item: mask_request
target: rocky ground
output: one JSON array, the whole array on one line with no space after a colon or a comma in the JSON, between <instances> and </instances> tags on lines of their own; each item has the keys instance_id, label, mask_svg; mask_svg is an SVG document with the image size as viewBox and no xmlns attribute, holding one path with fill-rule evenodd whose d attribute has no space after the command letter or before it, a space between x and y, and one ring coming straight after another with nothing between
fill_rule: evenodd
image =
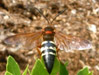
<instances>
[{"instance_id":1,"label":"rocky ground","mask_svg":"<svg viewBox=\"0 0 99 75\"><path fill-rule=\"evenodd\" d=\"M39 56L39 55L35 49L31 50L27 50L14 48L8 46L3 43L3 40L8 36L19 33L26 33L38 31L43 27L46 26L47 22L34 7L38 8L46 17L50 21L60 12L65 9L66 9L66 11L55 19L53 23L57 30L59 30L66 34L70 34L76 36L87 39L91 41L93 46L92 49L88 50L80 51L69 52L59 51L59 57L61 62L62 60L63 64L65 61L69 61L69 64L67 68L69 72L69 75L76 75L77 71L86 66L88 66L91 71L93 71L94 75L99 75L99 0L52 0L54 1L46 0L0 0L0 75L4 75L5 70L6 66L6 62L7 58L8 55L12 55L15 59L20 65L22 71L23 71L28 63L30 64L30 69L31 69L36 60Z\"/></svg>"}]
</instances>

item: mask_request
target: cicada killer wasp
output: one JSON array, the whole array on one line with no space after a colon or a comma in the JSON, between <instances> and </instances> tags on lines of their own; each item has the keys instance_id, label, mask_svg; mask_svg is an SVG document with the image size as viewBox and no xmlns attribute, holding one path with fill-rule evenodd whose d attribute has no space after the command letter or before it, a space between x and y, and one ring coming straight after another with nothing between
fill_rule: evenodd
<instances>
[{"instance_id":1,"label":"cicada killer wasp","mask_svg":"<svg viewBox=\"0 0 99 75\"><path fill-rule=\"evenodd\" d=\"M49 72L49 74L51 73L54 63L55 58L57 54L58 49L59 50L63 50L67 52L67 51L78 50L90 49L91 48L91 44L90 41L78 38L78 37L67 35L63 33L60 31L56 31L54 26L52 26L52 22L56 19L56 17L63 13L66 9L65 9L58 14L56 16L50 24L48 20L42 13L41 13L39 9L36 8L43 17L47 20L48 24L44 29L41 30L43 31L40 31L32 33L27 33L19 34L7 37L4 41L5 44L12 45L20 45L28 49L30 49L38 47L42 46L41 47L39 51L40 53L41 51L41 55L43 59L48 72Z\"/></svg>"}]
</instances>

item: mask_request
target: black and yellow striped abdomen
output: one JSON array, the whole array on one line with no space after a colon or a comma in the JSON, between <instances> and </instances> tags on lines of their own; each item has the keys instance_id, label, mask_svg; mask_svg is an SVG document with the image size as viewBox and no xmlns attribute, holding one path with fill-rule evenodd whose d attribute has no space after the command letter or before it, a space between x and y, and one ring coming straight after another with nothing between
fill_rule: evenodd
<instances>
[{"instance_id":1,"label":"black and yellow striped abdomen","mask_svg":"<svg viewBox=\"0 0 99 75\"><path fill-rule=\"evenodd\" d=\"M43 59L46 67L49 73L51 73L54 63L54 61L56 54L56 46L53 41L45 41L41 43L43 44L42 45L41 50Z\"/></svg>"}]
</instances>

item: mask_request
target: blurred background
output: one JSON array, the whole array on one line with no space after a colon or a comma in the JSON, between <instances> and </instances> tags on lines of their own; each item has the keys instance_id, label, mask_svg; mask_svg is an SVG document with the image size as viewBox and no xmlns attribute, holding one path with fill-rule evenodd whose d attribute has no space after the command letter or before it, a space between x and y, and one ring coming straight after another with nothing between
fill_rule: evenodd
<instances>
[{"instance_id":1,"label":"blurred background","mask_svg":"<svg viewBox=\"0 0 99 75\"><path fill-rule=\"evenodd\" d=\"M59 57L61 61L61 62L65 63L65 61L68 61L69 63L67 68L69 72L69 75L76 75L78 70L82 69L83 67L88 66L89 69L95 73L92 75L99 75L99 0L0 0L0 75L4 75L6 67L7 56L10 55L14 57L15 59L18 63L19 63L22 73L29 62L30 66L29 68L31 69L36 60L36 59L40 57L36 50L29 50L19 49L16 47L10 47L4 44L3 41L7 36L13 35L19 33L26 33L33 32L41 30L41 26L42 27L46 26L47 22L40 14L37 10L34 9L34 7L38 8L50 21L61 11L65 9L67 10L62 14L56 18L56 19L53 23L57 30L63 31L63 33L68 34L69 34L86 39L90 40L92 43L92 49L80 51L69 52L59 51Z\"/></svg>"}]
</instances>

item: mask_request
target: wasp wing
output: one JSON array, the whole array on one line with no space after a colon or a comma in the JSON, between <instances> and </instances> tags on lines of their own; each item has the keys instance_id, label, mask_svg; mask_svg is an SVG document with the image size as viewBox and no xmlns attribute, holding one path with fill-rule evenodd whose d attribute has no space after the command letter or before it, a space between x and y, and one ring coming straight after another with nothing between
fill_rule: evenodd
<instances>
[{"instance_id":1,"label":"wasp wing","mask_svg":"<svg viewBox=\"0 0 99 75\"><path fill-rule=\"evenodd\" d=\"M56 32L54 40L56 45L57 45L58 49L63 50L65 50L67 52L75 50L79 50L90 49L92 46L90 41L86 40L73 36L64 34L60 32Z\"/></svg>"},{"instance_id":2,"label":"wasp wing","mask_svg":"<svg viewBox=\"0 0 99 75\"><path fill-rule=\"evenodd\" d=\"M42 37L41 39L42 33L43 32L36 32L34 33L23 33L11 36L7 37L4 41L4 43L10 46L15 46L16 47L17 46L23 49L30 49L34 48L38 46L40 46L40 45L42 41Z\"/></svg>"}]
</instances>

